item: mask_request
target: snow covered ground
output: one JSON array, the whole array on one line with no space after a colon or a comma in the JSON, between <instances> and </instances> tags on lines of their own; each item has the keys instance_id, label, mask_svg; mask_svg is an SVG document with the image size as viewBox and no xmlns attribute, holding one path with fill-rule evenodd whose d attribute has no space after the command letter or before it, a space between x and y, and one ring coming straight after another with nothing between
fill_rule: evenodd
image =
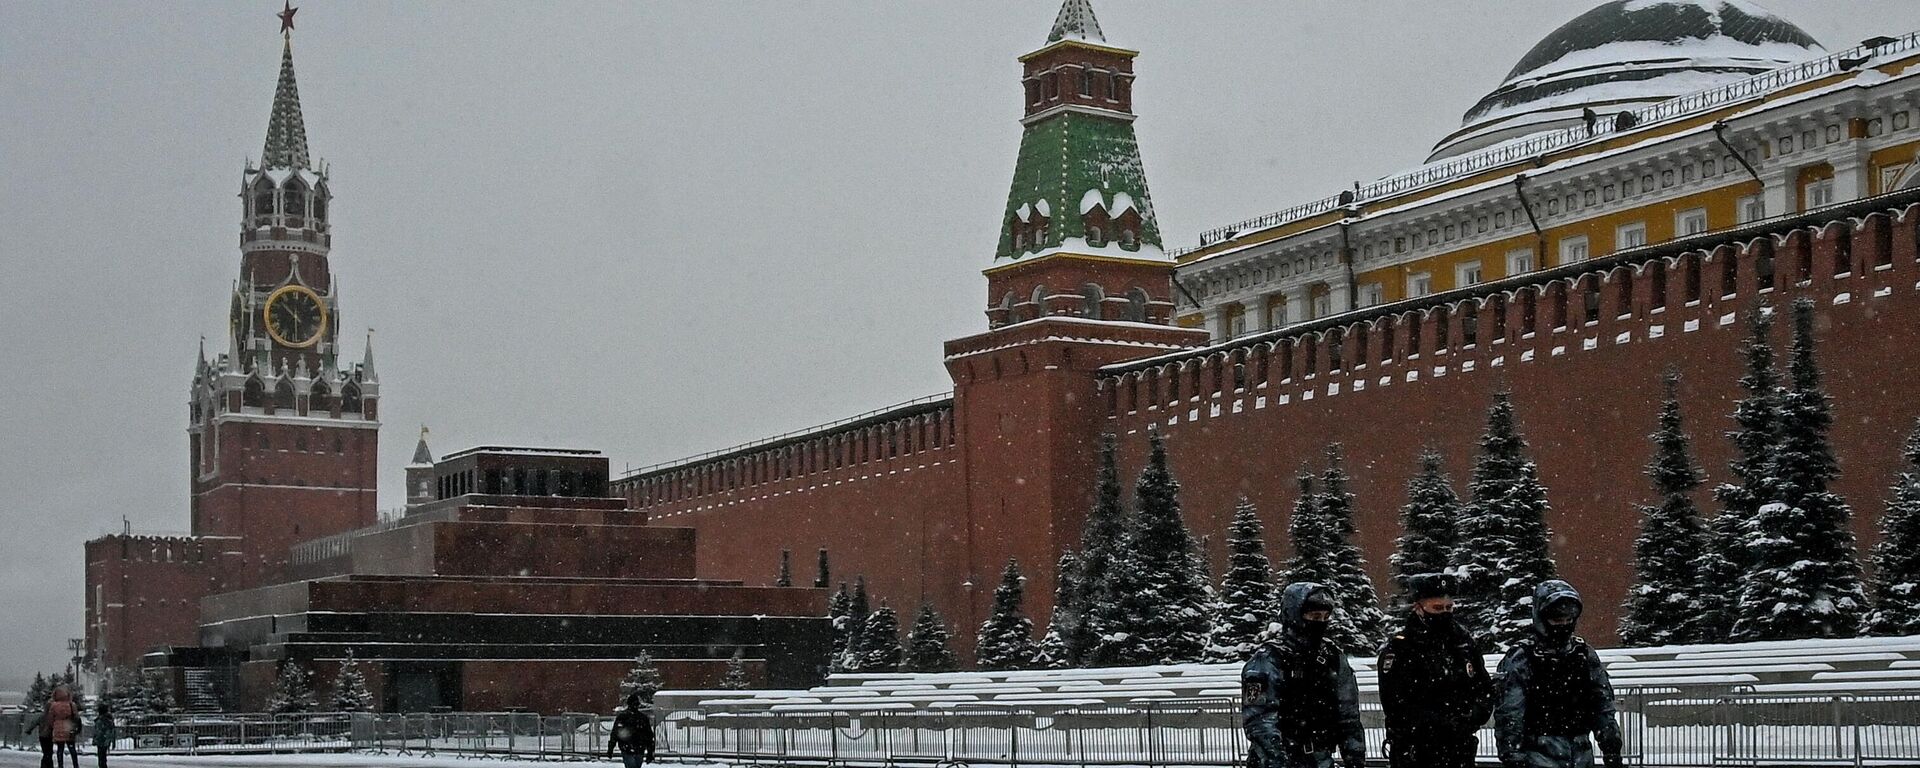
<instances>
[{"instance_id":1,"label":"snow covered ground","mask_svg":"<svg viewBox=\"0 0 1920 768\"><path fill-rule=\"evenodd\" d=\"M478 762L472 757L444 756L432 757L339 753L243 756L110 756L109 765L115 768L232 768L294 766L313 766L317 768L472 768L477 765L492 768L550 768L554 762L488 759ZM0 749L0 768L38 768L39 753ZM722 765L718 763L673 763L694 768ZM83 766L95 766L93 754L83 755ZM617 761L599 761L609 765L617 765Z\"/></svg>"}]
</instances>

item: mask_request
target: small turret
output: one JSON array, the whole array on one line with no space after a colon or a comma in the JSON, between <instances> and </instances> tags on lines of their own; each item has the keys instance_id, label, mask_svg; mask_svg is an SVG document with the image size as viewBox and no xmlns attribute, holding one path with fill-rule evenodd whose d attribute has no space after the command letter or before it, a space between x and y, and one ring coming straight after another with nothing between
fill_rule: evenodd
<instances>
[{"instance_id":1,"label":"small turret","mask_svg":"<svg viewBox=\"0 0 1920 768\"><path fill-rule=\"evenodd\" d=\"M433 457L427 442L429 431L427 426L423 424L420 428L419 437L411 460L405 468L407 495L406 508L410 510L435 499Z\"/></svg>"}]
</instances>

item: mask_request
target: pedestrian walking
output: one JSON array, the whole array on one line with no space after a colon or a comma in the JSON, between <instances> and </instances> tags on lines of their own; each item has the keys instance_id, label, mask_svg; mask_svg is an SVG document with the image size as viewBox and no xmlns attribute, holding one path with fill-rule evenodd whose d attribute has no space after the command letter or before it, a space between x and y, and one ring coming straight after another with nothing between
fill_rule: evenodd
<instances>
[{"instance_id":1,"label":"pedestrian walking","mask_svg":"<svg viewBox=\"0 0 1920 768\"><path fill-rule=\"evenodd\" d=\"M608 757L613 757L617 746L624 768L638 768L655 759L655 741L651 720L643 708L639 695L635 692L627 697L624 709L616 714L608 744Z\"/></svg>"},{"instance_id":2,"label":"pedestrian walking","mask_svg":"<svg viewBox=\"0 0 1920 768\"><path fill-rule=\"evenodd\" d=\"M1471 768L1478 746L1477 731L1487 722L1493 707L1493 684L1470 632L1454 621L1454 579L1448 574L1428 573L1411 576L1407 581L1412 602L1403 628L1385 643L1378 657L1379 689L1385 719L1389 761L1392 768Z\"/></svg>"},{"instance_id":3,"label":"pedestrian walking","mask_svg":"<svg viewBox=\"0 0 1920 768\"><path fill-rule=\"evenodd\" d=\"M104 696L97 702L92 733L92 739L95 750L98 768L106 768L110 750L117 738L117 728L111 706Z\"/></svg>"},{"instance_id":4,"label":"pedestrian walking","mask_svg":"<svg viewBox=\"0 0 1920 768\"><path fill-rule=\"evenodd\" d=\"M62 756L70 757L73 768L79 768L79 758L77 750L77 741L80 734L82 722L77 704L73 701L70 689L64 685L56 687L46 707L43 719L44 730L43 739L51 741L51 768L59 768L63 761ZM43 764L48 753L43 742Z\"/></svg>"},{"instance_id":5,"label":"pedestrian walking","mask_svg":"<svg viewBox=\"0 0 1920 768\"><path fill-rule=\"evenodd\" d=\"M1249 744L1248 768L1332 768L1336 748L1347 768L1364 766L1365 744L1359 713L1358 687L1347 656L1325 638L1336 604L1330 589L1314 582L1296 582L1283 589L1280 608L1282 627L1279 637L1266 639L1242 668L1243 724Z\"/></svg>"},{"instance_id":6,"label":"pedestrian walking","mask_svg":"<svg viewBox=\"0 0 1920 768\"><path fill-rule=\"evenodd\" d=\"M1621 732L1615 718L1614 694L1606 669L1593 649L1574 633L1583 605L1577 591L1564 580L1548 580L1538 585L1533 592L1531 632L1517 642L1500 663L1499 699L1495 711L1500 760L1505 768L1590 768L1595 764L1592 736L1597 739L1607 768L1621 767Z\"/></svg>"}]
</instances>

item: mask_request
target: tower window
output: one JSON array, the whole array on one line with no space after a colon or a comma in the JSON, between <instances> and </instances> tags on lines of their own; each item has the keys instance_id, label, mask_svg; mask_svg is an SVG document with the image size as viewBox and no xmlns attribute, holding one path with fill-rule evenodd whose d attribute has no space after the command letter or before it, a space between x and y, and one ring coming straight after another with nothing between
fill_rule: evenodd
<instances>
[{"instance_id":1,"label":"tower window","mask_svg":"<svg viewBox=\"0 0 1920 768\"><path fill-rule=\"evenodd\" d=\"M309 413L330 413L333 405L331 392L324 381L316 381L310 389L309 400Z\"/></svg>"},{"instance_id":2,"label":"tower window","mask_svg":"<svg viewBox=\"0 0 1920 768\"><path fill-rule=\"evenodd\" d=\"M1138 234L1134 229L1128 228L1120 230L1120 243L1123 249L1132 250L1139 248Z\"/></svg>"},{"instance_id":3,"label":"tower window","mask_svg":"<svg viewBox=\"0 0 1920 768\"><path fill-rule=\"evenodd\" d=\"M244 385L242 397L242 407L264 408L267 400L264 384L256 377L250 377Z\"/></svg>"},{"instance_id":4,"label":"tower window","mask_svg":"<svg viewBox=\"0 0 1920 768\"><path fill-rule=\"evenodd\" d=\"M295 407L295 393L294 388L289 380L283 379L277 383L274 394L273 407L277 410L292 411Z\"/></svg>"},{"instance_id":5,"label":"tower window","mask_svg":"<svg viewBox=\"0 0 1920 768\"><path fill-rule=\"evenodd\" d=\"M304 218L306 214L306 204L307 196L305 187L296 179L291 181L283 193L283 203L286 216Z\"/></svg>"},{"instance_id":6,"label":"tower window","mask_svg":"<svg viewBox=\"0 0 1920 768\"><path fill-rule=\"evenodd\" d=\"M271 217L275 212L273 186L263 177L256 185L253 197L253 208L254 216L260 218Z\"/></svg>"},{"instance_id":7,"label":"tower window","mask_svg":"<svg viewBox=\"0 0 1920 768\"><path fill-rule=\"evenodd\" d=\"M311 200L312 218L318 222L325 222L327 215L328 194L325 185L316 186Z\"/></svg>"},{"instance_id":8,"label":"tower window","mask_svg":"<svg viewBox=\"0 0 1920 768\"><path fill-rule=\"evenodd\" d=\"M342 414L360 414L362 410L361 392L355 384L349 383L343 388L340 401Z\"/></svg>"},{"instance_id":9,"label":"tower window","mask_svg":"<svg viewBox=\"0 0 1920 768\"><path fill-rule=\"evenodd\" d=\"M1084 97L1091 97L1093 94L1094 82L1094 76L1092 72L1088 71L1082 71L1079 80L1079 94Z\"/></svg>"},{"instance_id":10,"label":"tower window","mask_svg":"<svg viewBox=\"0 0 1920 768\"><path fill-rule=\"evenodd\" d=\"M1105 245L1105 236L1101 227L1097 226L1090 226L1087 231L1088 233L1087 238L1090 245L1097 247Z\"/></svg>"}]
</instances>

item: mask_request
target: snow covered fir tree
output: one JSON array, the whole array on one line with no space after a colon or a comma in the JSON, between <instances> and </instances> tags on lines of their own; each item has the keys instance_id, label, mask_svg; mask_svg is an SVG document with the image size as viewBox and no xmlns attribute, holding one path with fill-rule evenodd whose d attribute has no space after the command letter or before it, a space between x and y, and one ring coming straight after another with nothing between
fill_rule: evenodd
<instances>
[{"instance_id":1,"label":"snow covered fir tree","mask_svg":"<svg viewBox=\"0 0 1920 768\"><path fill-rule=\"evenodd\" d=\"M1118 472L1116 438L1111 434L1102 434L1099 439L1095 480L1095 500L1084 523L1076 570L1069 575L1078 589L1072 604L1078 609L1068 613L1062 626L1068 661L1073 666L1100 666L1119 662L1108 654L1114 647L1101 641L1102 637L1117 631L1114 627L1121 622L1112 575L1125 567L1129 555L1132 521L1122 503L1122 487Z\"/></svg>"},{"instance_id":2,"label":"snow covered fir tree","mask_svg":"<svg viewBox=\"0 0 1920 768\"><path fill-rule=\"evenodd\" d=\"M1873 553L1873 610L1869 623L1871 633L1881 635L1920 635L1920 420L1916 422L1901 451L1905 469L1896 477L1879 526L1880 540Z\"/></svg>"},{"instance_id":3,"label":"snow covered fir tree","mask_svg":"<svg viewBox=\"0 0 1920 768\"><path fill-rule=\"evenodd\" d=\"M950 635L945 623L931 603L923 602L909 633L902 666L903 671L927 673L948 672L958 669L958 659L951 648Z\"/></svg>"},{"instance_id":4,"label":"snow covered fir tree","mask_svg":"<svg viewBox=\"0 0 1920 768\"><path fill-rule=\"evenodd\" d=\"M1407 605L1408 578L1418 574L1443 572L1449 567L1457 542L1457 529L1460 506L1458 498L1443 468L1442 455L1430 448L1420 455L1420 470L1407 484L1407 502L1401 509L1402 534L1396 541L1396 548L1389 561L1396 589L1394 605L1403 608Z\"/></svg>"},{"instance_id":5,"label":"snow covered fir tree","mask_svg":"<svg viewBox=\"0 0 1920 768\"><path fill-rule=\"evenodd\" d=\"M838 590L828 600L828 616L830 624L830 643L828 664L830 672L843 671L844 661L852 633L852 597L845 582L841 582Z\"/></svg>"},{"instance_id":6,"label":"snow covered fir tree","mask_svg":"<svg viewBox=\"0 0 1920 768\"><path fill-rule=\"evenodd\" d=\"M1773 445L1771 493L1744 529L1748 562L1741 582L1732 637L1736 640L1783 640L1816 637L1850 637L1859 634L1868 607L1856 555L1848 505L1828 488L1839 470L1827 436L1832 423L1831 402L1824 389L1814 354L1814 306L1802 298L1793 304L1793 335L1789 355L1787 385L1778 392L1777 440Z\"/></svg>"},{"instance_id":7,"label":"snow covered fir tree","mask_svg":"<svg viewBox=\"0 0 1920 768\"><path fill-rule=\"evenodd\" d=\"M1366 570L1364 555L1355 540L1357 532L1354 516L1354 500L1344 462L1342 445L1336 443L1328 446L1325 452L1327 465L1321 476L1321 489L1318 500L1318 517L1327 527L1325 545L1329 548L1332 570L1325 583L1340 601L1333 638L1350 653L1365 655L1376 651L1387 636L1387 620L1381 608L1378 592Z\"/></svg>"},{"instance_id":8,"label":"snow covered fir tree","mask_svg":"<svg viewBox=\"0 0 1920 768\"><path fill-rule=\"evenodd\" d=\"M1618 633L1623 645L1646 646L1701 642L1708 634L1701 624L1702 612L1700 564L1708 546L1708 534L1692 496L1705 481L1693 458L1688 437L1684 430L1678 394L1679 375L1671 371L1664 376L1665 395L1659 413L1657 430L1651 437L1655 448L1646 472L1653 482L1656 502L1641 507L1642 526L1635 544L1636 581L1629 591Z\"/></svg>"},{"instance_id":9,"label":"snow covered fir tree","mask_svg":"<svg viewBox=\"0 0 1920 768\"><path fill-rule=\"evenodd\" d=\"M725 672L719 686L722 690L745 690L751 687L747 673L742 653L737 650L727 661Z\"/></svg>"},{"instance_id":10,"label":"snow covered fir tree","mask_svg":"<svg viewBox=\"0 0 1920 768\"><path fill-rule=\"evenodd\" d=\"M1000 583L996 588L991 613L976 633L976 666L983 670L1009 670L1025 668L1034 662L1033 622L1024 611L1024 578L1016 560L1010 558L1003 570Z\"/></svg>"},{"instance_id":11,"label":"snow covered fir tree","mask_svg":"<svg viewBox=\"0 0 1920 768\"><path fill-rule=\"evenodd\" d=\"M274 687L266 703L267 711L276 714L306 713L316 711L318 705L313 687L311 672L298 662L281 662Z\"/></svg>"},{"instance_id":12,"label":"snow covered fir tree","mask_svg":"<svg viewBox=\"0 0 1920 768\"><path fill-rule=\"evenodd\" d=\"M1228 530L1229 566L1221 581L1212 631L1204 659L1213 662L1243 662L1249 657L1274 619L1274 607L1277 594L1273 581L1270 561L1265 551L1264 530L1254 504L1243 496L1236 505L1234 516Z\"/></svg>"},{"instance_id":13,"label":"snow covered fir tree","mask_svg":"<svg viewBox=\"0 0 1920 768\"><path fill-rule=\"evenodd\" d=\"M336 672L329 710L339 712L371 712L375 709L373 697L367 686L364 674L355 658L349 653Z\"/></svg>"},{"instance_id":14,"label":"snow covered fir tree","mask_svg":"<svg viewBox=\"0 0 1920 768\"><path fill-rule=\"evenodd\" d=\"M1740 616L1737 587L1749 567L1748 528L1763 502L1775 496L1776 443L1779 431L1780 394L1772 344L1772 308L1758 305L1747 312L1747 336L1741 348L1745 371L1739 382L1746 395L1737 402L1733 416L1736 429L1726 433L1736 452L1728 467L1735 482L1722 483L1713 490L1720 509L1709 525L1708 544L1698 571L1702 640L1721 643L1732 639L1732 630Z\"/></svg>"},{"instance_id":15,"label":"snow covered fir tree","mask_svg":"<svg viewBox=\"0 0 1920 768\"><path fill-rule=\"evenodd\" d=\"M619 686L618 701L625 701L629 696L638 695L642 701L650 705L653 701L655 696L663 687L663 677L650 653L642 651L635 657L633 665Z\"/></svg>"},{"instance_id":16,"label":"snow covered fir tree","mask_svg":"<svg viewBox=\"0 0 1920 768\"><path fill-rule=\"evenodd\" d=\"M1545 491L1518 427L1510 394L1502 390L1494 395L1471 484L1471 497L1460 517L1453 571L1458 579L1461 620L1484 646L1504 651L1527 632L1532 622L1530 607L1533 586L1558 576L1549 548L1549 532L1545 519L1549 507Z\"/></svg>"},{"instance_id":17,"label":"snow covered fir tree","mask_svg":"<svg viewBox=\"0 0 1920 768\"><path fill-rule=\"evenodd\" d=\"M1168 465L1165 438L1156 432L1149 435L1149 456L1135 487L1136 510L1124 560L1112 564L1105 603L1092 606L1091 614L1099 619L1096 660L1115 665L1180 663L1198 660L1207 645L1209 591L1179 505L1179 486ZM1091 554L1082 563L1091 563Z\"/></svg>"},{"instance_id":18,"label":"snow covered fir tree","mask_svg":"<svg viewBox=\"0 0 1920 768\"><path fill-rule=\"evenodd\" d=\"M883 604L871 614L863 624L859 640L850 649L845 671L867 673L900 671L903 654L903 649L900 642L898 617L892 608Z\"/></svg>"},{"instance_id":19,"label":"snow covered fir tree","mask_svg":"<svg viewBox=\"0 0 1920 768\"><path fill-rule=\"evenodd\" d=\"M1079 661L1069 643L1069 638L1074 635L1081 620L1084 606L1080 602L1082 592L1077 579L1080 569L1079 560L1072 550L1065 550L1059 557L1056 568L1056 590L1048 624L1041 640L1035 647L1031 664L1037 669L1062 669L1077 666Z\"/></svg>"}]
</instances>

